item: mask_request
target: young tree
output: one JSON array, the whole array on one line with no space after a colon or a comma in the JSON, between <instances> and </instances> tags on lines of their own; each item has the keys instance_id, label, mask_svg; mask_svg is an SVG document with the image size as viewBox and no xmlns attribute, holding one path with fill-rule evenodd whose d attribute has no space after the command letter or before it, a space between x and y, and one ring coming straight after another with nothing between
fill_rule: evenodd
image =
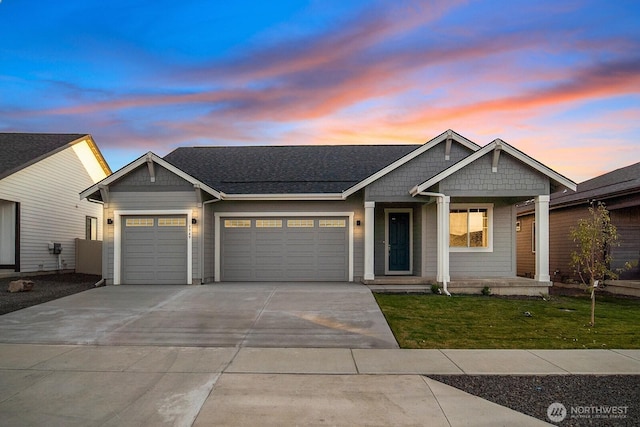
<instances>
[{"instance_id":1,"label":"young tree","mask_svg":"<svg viewBox=\"0 0 640 427\"><path fill-rule=\"evenodd\" d=\"M577 245L577 250L572 253L572 265L576 270L583 284L587 285L587 289L591 294L591 326L595 326L595 291L598 286L605 278L616 279L618 276L616 272L610 270L611 257L610 252L611 248L619 245L617 229L611 222L609 213L604 204L598 203L596 207L589 206L589 216L585 219L579 219L577 226L570 229L570 236Z\"/></svg>"}]
</instances>

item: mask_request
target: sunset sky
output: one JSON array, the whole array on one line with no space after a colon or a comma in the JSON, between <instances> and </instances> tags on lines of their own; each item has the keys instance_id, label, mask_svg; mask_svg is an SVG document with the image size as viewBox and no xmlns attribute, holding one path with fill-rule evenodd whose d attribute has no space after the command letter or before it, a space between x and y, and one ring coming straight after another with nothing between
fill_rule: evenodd
<instances>
[{"instance_id":1,"label":"sunset sky","mask_svg":"<svg viewBox=\"0 0 640 427\"><path fill-rule=\"evenodd\" d=\"M91 133L114 171L150 150L162 156L179 146L210 145L391 144L423 143L450 128L482 146L498 137L576 182L640 161L640 2L615 0L521 1L364 1L356 0L272 1L0 0L0 132Z\"/></svg>"}]
</instances>

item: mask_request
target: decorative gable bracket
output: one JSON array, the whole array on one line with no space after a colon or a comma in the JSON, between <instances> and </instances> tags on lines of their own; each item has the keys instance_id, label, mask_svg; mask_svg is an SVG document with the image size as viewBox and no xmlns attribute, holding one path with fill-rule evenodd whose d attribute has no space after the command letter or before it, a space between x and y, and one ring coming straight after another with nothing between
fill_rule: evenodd
<instances>
[{"instance_id":1,"label":"decorative gable bracket","mask_svg":"<svg viewBox=\"0 0 640 427\"><path fill-rule=\"evenodd\" d=\"M151 153L147 153L146 160L147 165L149 172L150 178L150 182L155 183L156 180L154 166L153 156Z\"/></svg>"},{"instance_id":2,"label":"decorative gable bracket","mask_svg":"<svg viewBox=\"0 0 640 427\"><path fill-rule=\"evenodd\" d=\"M447 134L445 150L445 160L450 160L450 155L452 143L452 130L448 129L450 130L447 130Z\"/></svg>"},{"instance_id":3,"label":"decorative gable bracket","mask_svg":"<svg viewBox=\"0 0 640 427\"><path fill-rule=\"evenodd\" d=\"M498 164L500 155L503 148L503 141L499 139L494 140L495 146L493 153L492 170L493 173L497 173L498 169Z\"/></svg>"}]
</instances>

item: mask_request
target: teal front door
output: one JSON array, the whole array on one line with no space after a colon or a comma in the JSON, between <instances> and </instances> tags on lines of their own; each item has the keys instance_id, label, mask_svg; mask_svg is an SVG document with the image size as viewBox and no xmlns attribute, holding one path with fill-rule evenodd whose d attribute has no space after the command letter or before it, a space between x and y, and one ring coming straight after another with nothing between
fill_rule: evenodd
<instances>
[{"instance_id":1,"label":"teal front door","mask_svg":"<svg viewBox=\"0 0 640 427\"><path fill-rule=\"evenodd\" d=\"M388 269L389 273L401 273L399 272L409 273L411 268L410 261L411 261L410 244L410 212L389 212L388 217Z\"/></svg>"}]
</instances>

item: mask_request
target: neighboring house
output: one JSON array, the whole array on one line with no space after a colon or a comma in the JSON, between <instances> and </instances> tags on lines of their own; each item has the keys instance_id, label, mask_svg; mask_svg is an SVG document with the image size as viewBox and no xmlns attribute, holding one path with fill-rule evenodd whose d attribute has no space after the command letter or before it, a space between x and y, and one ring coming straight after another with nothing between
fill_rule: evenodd
<instances>
[{"instance_id":1,"label":"neighboring house","mask_svg":"<svg viewBox=\"0 0 640 427\"><path fill-rule=\"evenodd\" d=\"M0 133L0 273L7 275L45 271L75 270L75 239L102 239L102 208L78 197L79 192L109 175L111 171L90 135L75 134Z\"/></svg>"},{"instance_id":2,"label":"neighboring house","mask_svg":"<svg viewBox=\"0 0 640 427\"><path fill-rule=\"evenodd\" d=\"M615 270L624 266L626 261L637 262L640 258L640 162L585 181L579 184L575 193L559 192L551 195L550 210L550 232L549 265L553 274L553 280L559 282L579 279L571 266L571 253L576 250L576 245L570 238L569 231L571 227L576 227L579 219L588 217L588 209L592 204L603 203L609 211L612 223L617 227L620 246L611 248L612 261L611 268ZM519 207L518 220L519 224L518 239L518 276L531 276L535 270L535 246L532 239L535 221L531 204ZM640 270L637 265L633 268L622 272L619 278L625 280L640 280Z\"/></svg>"},{"instance_id":3,"label":"neighboring house","mask_svg":"<svg viewBox=\"0 0 640 427\"><path fill-rule=\"evenodd\" d=\"M401 276L406 280L436 281L445 284L456 278L516 278L515 204L534 197L538 202L541 223L546 223L549 194L563 188L574 190L576 184L498 139L483 148L450 130L422 145L206 147L178 148L163 159L150 152L80 194L84 197L104 204L106 222L103 257L103 275L109 284L164 283L203 283L215 281L361 281L373 283L378 279ZM550 284L546 256L542 251L535 285L546 288ZM542 246L547 241L542 229Z\"/></svg>"}]
</instances>

